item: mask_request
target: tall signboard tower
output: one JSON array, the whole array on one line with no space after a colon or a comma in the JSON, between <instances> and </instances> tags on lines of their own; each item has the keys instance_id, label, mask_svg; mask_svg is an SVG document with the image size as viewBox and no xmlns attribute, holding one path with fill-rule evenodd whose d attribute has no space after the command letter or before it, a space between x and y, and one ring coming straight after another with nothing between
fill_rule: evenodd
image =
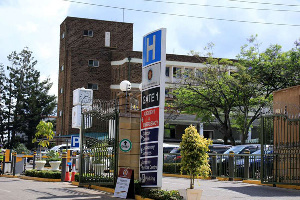
<instances>
[{"instance_id":1,"label":"tall signboard tower","mask_svg":"<svg viewBox=\"0 0 300 200\"><path fill-rule=\"evenodd\" d=\"M166 57L166 29L163 28L147 34L143 38L143 48L142 81L142 94L141 125L140 158L140 179L143 187L162 187L163 152L164 119L165 89L165 79Z\"/></svg>"}]
</instances>

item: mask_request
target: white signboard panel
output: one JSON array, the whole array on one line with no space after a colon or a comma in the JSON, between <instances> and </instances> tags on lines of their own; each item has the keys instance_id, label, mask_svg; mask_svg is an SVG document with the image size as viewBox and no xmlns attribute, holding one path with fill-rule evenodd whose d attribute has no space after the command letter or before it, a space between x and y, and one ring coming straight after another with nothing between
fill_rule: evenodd
<instances>
[{"instance_id":1,"label":"white signboard panel","mask_svg":"<svg viewBox=\"0 0 300 200\"><path fill-rule=\"evenodd\" d=\"M72 111L72 128L81 128L81 114L84 110L86 112L88 111L93 107L89 106L83 106L81 110L81 105L76 105L78 106L73 106ZM84 122L85 128L90 128L92 125L92 117L89 115L85 115Z\"/></svg>"},{"instance_id":2,"label":"white signboard panel","mask_svg":"<svg viewBox=\"0 0 300 200\"><path fill-rule=\"evenodd\" d=\"M72 109L72 128L81 128L81 106L79 105L75 106Z\"/></svg>"},{"instance_id":3,"label":"white signboard panel","mask_svg":"<svg viewBox=\"0 0 300 200\"><path fill-rule=\"evenodd\" d=\"M93 90L91 89L79 88L73 91L73 106L80 105L92 105L93 97Z\"/></svg>"},{"instance_id":4,"label":"white signboard panel","mask_svg":"<svg viewBox=\"0 0 300 200\"><path fill-rule=\"evenodd\" d=\"M151 87L158 86L160 83L160 74L161 72L160 67L161 63L155 63L155 64L147 66L147 67L142 68L142 90L143 90L147 89Z\"/></svg>"}]
</instances>

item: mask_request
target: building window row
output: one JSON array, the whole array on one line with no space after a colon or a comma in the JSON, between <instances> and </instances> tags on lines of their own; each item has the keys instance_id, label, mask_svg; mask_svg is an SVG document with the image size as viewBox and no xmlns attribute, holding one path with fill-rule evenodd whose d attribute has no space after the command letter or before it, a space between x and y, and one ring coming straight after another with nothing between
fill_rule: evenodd
<instances>
[{"instance_id":1,"label":"building window row","mask_svg":"<svg viewBox=\"0 0 300 200\"><path fill-rule=\"evenodd\" d=\"M93 31L91 30L84 30L83 34L84 36L93 37Z\"/></svg>"},{"instance_id":2,"label":"building window row","mask_svg":"<svg viewBox=\"0 0 300 200\"><path fill-rule=\"evenodd\" d=\"M99 67L99 61L97 60L89 60L88 62L88 66L91 67Z\"/></svg>"},{"instance_id":3,"label":"building window row","mask_svg":"<svg viewBox=\"0 0 300 200\"><path fill-rule=\"evenodd\" d=\"M166 67L165 76L168 78L172 76L174 78L182 78L182 77L186 78L190 76L190 74L194 73L195 76L200 77L204 74L203 73L200 69L193 68L181 67Z\"/></svg>"}]
</instances>

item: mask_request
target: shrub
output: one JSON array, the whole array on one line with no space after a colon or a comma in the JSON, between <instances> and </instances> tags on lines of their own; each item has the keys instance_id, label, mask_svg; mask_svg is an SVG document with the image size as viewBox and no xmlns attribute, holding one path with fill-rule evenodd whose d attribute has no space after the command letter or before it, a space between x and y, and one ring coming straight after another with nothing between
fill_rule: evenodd
<instances>
[{"instance_id":1,"label":"shrub","mask_svg":"<svg viewBox=\"0 0 300 200\"><path fill-rule=\"evenodd\" d=\"M55 150L51 150L46 154L47 156L47 161L61 161L61 159L58 152L53 151Z\"/></svg>"},{"instance_id":2,"label":"shrub","mask_svg":"<svg viewBox=\"0 0 300 200\"><path fill-rule=\"evenodd\" d=\"M29 154L30 152L24 144L20 143L14 150L15 150L17 154L22 154L24 151L25 154Z\"/></svg>"},{"instance_id":3,"label":"shrub","mask_svg":"<svg viewBox=\"0 0 300 200\"><path fill-rule=\"evenodd\" d=\"M57 179L61 179L61 172L59 171L48 171L46 170L42 171L38 171L34 169L35 170L26 170L25 173L26 176L36 177L45 178Z\"/></svg>"},{"instance_id":4,"label":"shrub","mask_svg":"<svg viewBox=\"0 0 300 200\"><path fill-rule=\"evenodd\" d=\"M194 182L195 176L199 175L203 177L207 177L208 176L210 172L210 168L208 162L208 155L207 153L209 150L208 146L212 143L212 141L205 138L198 133L196 128L192 125L185 129L185 132L182 137L182 141L180 144L181 153L182 157L181 164L181 168L182 170L186 170L188 174L190 177L190 189L194 189Z\"/></svg>"},{"instance_id":5,"label":"shrub","mask_svg":"<svg viewBox=\"0 0 300 200\"><path fill-rule=\"evenodd\" d=\"M186 170L181 170L181 163L164 163L163 166L163 172L165 173L174 174L178 174L187 175L187 174Z\"/></svg>"},{"instance_id":6,"label":"shrub","mask_svg":"<svg viewBox=\"0 0 300 200\"><path fill-rule=\"evenodd\" d=\"M179 200L183 199L182 195L181 197L178 191L176 190L167 191L163 190L162 190L153 189L148 192L147 198L151 198L155 200Z\"/></svg>"}]
</instances>

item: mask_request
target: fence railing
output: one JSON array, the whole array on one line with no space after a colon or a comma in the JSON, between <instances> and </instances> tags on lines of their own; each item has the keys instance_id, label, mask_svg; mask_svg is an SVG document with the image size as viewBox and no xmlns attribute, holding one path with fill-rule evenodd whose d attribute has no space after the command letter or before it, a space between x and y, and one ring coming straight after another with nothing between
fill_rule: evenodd
<instances>
[{"instance_id":1,"label":"fence railing","mask_svg":"<svg viewBox=\"0 0 300 200\"><path fill-rule=\"evenodd\" d=\"M261 173L261 154L224 154L208 153L209 157L209 162L211 170L211 178L222 177L227 177L230 179L238 178L245 179L255 179L259 180ZM163 172L168 173L181 174L180 167L181 169L181 155L178 153L164 153L164 167ZM268 162L273 163L269 159ZM182 172L182 174L186 174L186 172Z\"/></svg>"}]
</instances>

